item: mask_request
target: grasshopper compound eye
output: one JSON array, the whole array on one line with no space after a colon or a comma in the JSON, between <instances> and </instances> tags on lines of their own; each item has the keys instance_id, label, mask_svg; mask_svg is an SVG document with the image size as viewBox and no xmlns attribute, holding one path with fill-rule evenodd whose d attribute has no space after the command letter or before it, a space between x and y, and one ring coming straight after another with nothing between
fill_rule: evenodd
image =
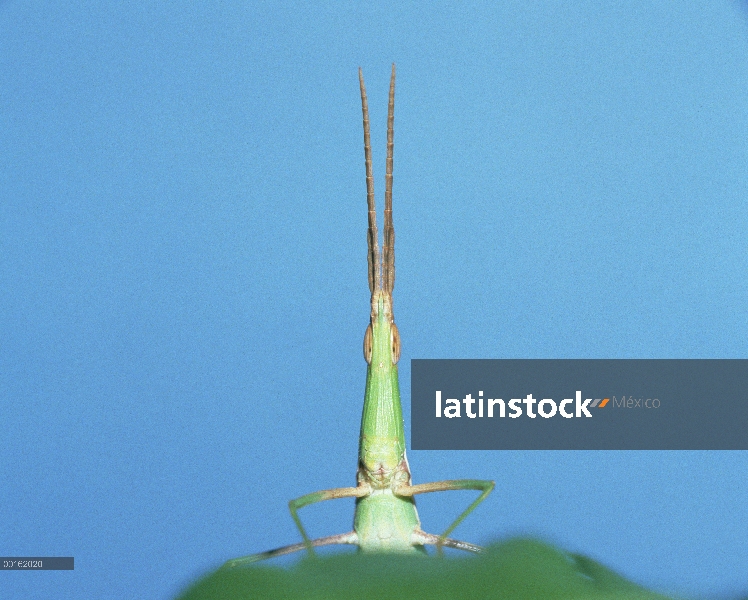
<instances>
[{"instance_id":1,"label":"grasshopper compound eye","mask_svg":"<svg viewBox=\"0 0 748 600\"><path fill-rule=\"evenodd\" d=\"M367 364L371 364L372 354L372 327L370 323L367 327L365 334L363 346L364 357L367 363ZM398 347L399 345L399 338L398 340Z\"/></svg>"},{"instance_id":2,"label":"grasshopper compound eye","mask_svg":"<svg viewBox=\"0 0 748 600\"><path fill-rule=\"evenodd\" d=\"M400 356L400 338L397 326L392 322L390 332L391 330L391 339L392 357L392 361L393 365L398 363Z\"/></svg>"}]
</instances>

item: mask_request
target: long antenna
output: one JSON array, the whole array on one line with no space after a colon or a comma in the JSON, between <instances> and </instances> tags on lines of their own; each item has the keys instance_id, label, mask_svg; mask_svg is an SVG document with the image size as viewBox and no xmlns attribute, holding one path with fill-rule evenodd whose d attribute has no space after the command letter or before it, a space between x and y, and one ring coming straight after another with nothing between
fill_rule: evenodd
<instances>
[{"instance_id":1,"label":"long antenna","mask_svg":"<svg viewBox=\"0 0 748 600\"><path fill-rule=\"evenodd\" d=\"M395 278L395 255L394 251L395 235L392 214L393 161L394 137L394 104L395 82L395 65L393 62L391 77L389 95L387 131L386 187L385 192L384 227L383 252L383 288L385 292L392 294Z\"/></svg>"},{"instance_id":2,"label":"long antenna","mask_svg":"<svg viewBox=\"0 0 748 600\"><path fill-rule=\"evenodd\" d=\"M381 262L378 245L378 235L376 221L376 213L372 167L368 105L364 81L361 68L359 68L359 78L361 95L363 119L367 194L368 216L368 235L367 239L368 259L368 273L369 287L372 294L381 287Z\"/></svg>"}]
</instances>

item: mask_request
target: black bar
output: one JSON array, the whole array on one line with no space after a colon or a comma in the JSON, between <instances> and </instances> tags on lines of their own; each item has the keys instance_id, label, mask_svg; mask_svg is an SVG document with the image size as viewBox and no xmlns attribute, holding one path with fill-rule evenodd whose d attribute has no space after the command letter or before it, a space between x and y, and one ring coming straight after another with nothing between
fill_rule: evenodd
<instances>
[{"instance_id":1,"label":"black bar","mask_svg":"<svg viewBox=\"0 0 748 600\"><path fill-rule=\"evenodd\" d=\"M25 570L29 571L36 570L74 570L74 557L0 557L0 570Z\"/></svg>"}]
</instances>

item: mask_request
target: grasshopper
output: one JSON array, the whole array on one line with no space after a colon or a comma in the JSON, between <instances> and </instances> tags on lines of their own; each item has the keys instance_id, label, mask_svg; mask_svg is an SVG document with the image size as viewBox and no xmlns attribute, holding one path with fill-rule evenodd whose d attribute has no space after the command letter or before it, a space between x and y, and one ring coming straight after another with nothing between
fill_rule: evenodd
<instances>
[{"instance_id":1,"label":"grasshopper","mask_svg":"<svg viewBox=\"0 0 748 600\"><path fill-rule=\"evenodd\" d=\"M490 493L495 485L493 481L467 479L449 480L413 485L406 455L405 433L399 389L397 364L400 357L400 337L394 321L392 295L395 277L394 230L392 215L394 97L395 87L395 67L393 63L389 91L383 246L379 251L367 97L361 68L359 74L363 119L368 216L368 279L371 296L370 321L364 336L363 351L367 366L365 394L359 441L357 486L318 491L290 501L289 509L304 542L228 561L225 566L234 567L303 550L313 556L315 547L337 544L356 545L363 552L425 553L425 545L435 545L439 553L446 547L475 552L482 550L479 546L447 537ZM452 523L441 535L426 533L421 528L414 497L419 494L451 490L475 490L481 493ZM311 540L298 515L299 509L318 502L349 497L356 498L353 531Z\"/></svg>"}]
</instances>

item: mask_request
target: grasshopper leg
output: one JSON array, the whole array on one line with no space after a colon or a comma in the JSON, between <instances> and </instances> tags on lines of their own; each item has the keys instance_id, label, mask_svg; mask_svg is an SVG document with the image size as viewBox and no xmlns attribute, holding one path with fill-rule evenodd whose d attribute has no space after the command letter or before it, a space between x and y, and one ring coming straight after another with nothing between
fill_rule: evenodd
<instances>
[{"instance_id":1,"label":"grasshopper leg","mask_svg":"<svg viewBox=\"0 0 748 600\"><path fill-rule=\"evenodd\" d=\"M234 559L227 561L222 568L232 568L246 565L278 556L294 553L308 548L307 543L312 546L316 547L337 544L358 544L358 535L353 531L348 533L335 535L313 540L307 540L307 542L290 545L264 552Z\"/></svg>"},{"instance_id":2,"label":"grasshopper leg","mask_svg":"<svg viewBox=\"0 0 748 600\"><path fill-rule=\"evenodd\" d=\"M428 541L423 543L435 543L440 554L444 546L473 551L480 551L480 547L450 539L447 537L492 491L495 486L495 481L485 480L461 479L459 480L447 480L415 485L404 485L397 488L395 493L401 496L411 496L424 493L458 490L477 490L482 492L452 523L438 538L436 542Z\"/></svg>"},{"instance_id":3,"label":"grasshopper leg","mask_svg":"<svg viewBox=\"0 0 748 600\"><path fill-rule=\"evenodd\" d=\"M305 495L289 502L289 508L291 515L299 530L304 541L302 547L306 548L310 555L314 555L313 547L315 546L309 538L305 530L297 513L299 509L314 503L341 498L354 497L362 497L371 493L370 487L365 485L354 487L338 488L323 490ZM340 543L338 542L329 542L332 543ZM350 542L341 542L344 543L352 543Z\"/></svg>"}]
</instances>

